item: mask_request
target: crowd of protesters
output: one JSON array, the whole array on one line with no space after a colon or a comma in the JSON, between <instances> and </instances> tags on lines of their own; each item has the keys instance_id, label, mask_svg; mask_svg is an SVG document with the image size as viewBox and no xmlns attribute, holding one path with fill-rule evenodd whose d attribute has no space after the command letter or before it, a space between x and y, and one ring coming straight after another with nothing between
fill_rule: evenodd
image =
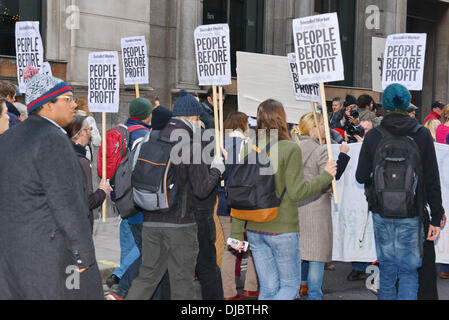
<instances>
[{"instance_id":1,"label":"crowd of protesters","mask_svg":"<svg viewBox=\"0 0 449 320\"><path fill-rule=\"evenodd\" d=\"M206 300L239 300L246 297L264 300L293 300L305 295L311 300L321 300L324 270L333 270L332 251L331 181L341 177L351 159L348 155L352 143L363 143L356 177L360 183L369 185L373 169L371 165L384 128L395 136L411 135L417 144L423 161L423 179L419 183L418 207L429 207L431 217L389 220L378 214L378 208L372 206L380 278L379 299L437 299L434 242L445 222L438 171L433 142L449 144L449 106L439 101L432 104L432 111L420 127L415 117L419 108L412 104L410 94L403 86L391 85L383 94L381 106L368 94L333 98L329 120L332 141L325 141L324 117L310 113L302 116L290 131L282 101L268 100L261 103L257 111L257 129L266 131L266 138L276 129L278 140L261 142L250 135L250 118L242 112L231 112L224 123L223 157L214 156L215 150L211 150L212 163L193 163L194 150L204 150L216 141L195 141L195 135L215 127L212 89L202 104L198 97L181 90L172 111L160 105L159 97L152 103L144 98L134 99L129 106L129 117L125 127L139 127L130 133L128 152L146 143L156 131L161 139L173 143L173 132L180 129L186 131L190 148L180 150L182 156L190 161L174 165L178 199L164 214L142 210L132 217L122 219L120 226L121 264L105 282L110 289L104 294L96 259L92 233L94 221L93 210L99 207L109 195L114 202L114 186L103 180L95 191L91 166L95 158L92 146L99 147L102 139L85 97L74 97L72 88L62 80L40 73L29 80L24 98L14 85L5 81L0 82L0 206L2 221L0 228L0 299L166 299L192 299L196 277L200 282L202 298ZM259 223L232 218L225 187L235 168L252 150L265 150L269 159L277 164L274 193L279 202L278 215L273 221ZM241 248L226 245L227 238L249 242L249 250L244 254L248 264L243 294L238 293L236 286L236 265L242 258ZM408 256L389 250L400 243L391 234L407 230L423 230L422 239L410 235ZM354 261L347 281L367 279L366 267L371 263ZM72 290L66 286L67 266L73 266L81 279L79 290ZM337 163L329 159L324 143L341 144ZM223 232L225 242L221 251L216 248L217 231ZM449 265L441 265L440 278L449 279ZM275 158L269 150L275 143L277 150ZM223 252L220 265L216 256L219 251Z\"/></svg>"}]
</instances>

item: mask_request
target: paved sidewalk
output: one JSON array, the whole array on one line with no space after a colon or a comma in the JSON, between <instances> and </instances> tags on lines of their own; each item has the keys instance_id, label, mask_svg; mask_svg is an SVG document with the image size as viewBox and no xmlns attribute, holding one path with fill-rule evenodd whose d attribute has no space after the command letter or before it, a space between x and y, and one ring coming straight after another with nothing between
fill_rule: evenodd
<instances>
[{"instance_id":1,"label":"paved sidewalk","mask_svg":"<svg viewBox=\"0 0 449 320\"><path fill-rule=\"evenodd\" d=\"M94 230L93 235L97 261L103 280L105 280L112 272L116 268L120 266L120 250L119 231L121 219L118 217L106 219L106 222L97 219L94 223Z\"/></svg>"}]
</instances>

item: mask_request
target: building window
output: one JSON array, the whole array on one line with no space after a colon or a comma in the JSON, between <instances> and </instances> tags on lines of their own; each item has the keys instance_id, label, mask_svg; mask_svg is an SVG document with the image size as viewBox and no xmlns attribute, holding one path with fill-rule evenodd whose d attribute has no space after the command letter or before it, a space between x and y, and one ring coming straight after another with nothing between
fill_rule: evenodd
<instances>
[{"instance_id":1,"label":"building window","mask_svg":"<svg viewBox=\"0 0 449 320\"><path fill-rule=\"evenodd\" d=\"M321 14L335 12L338 14L341 39L342 52L343 56L345 80L343 81L331 83L334 85L347 86L353 86L354 69L355 47L354 49L355 37L356 11L356 0L315 0L315 14Z\"/></svg>"},{"instance_id":2,"label":"building window","mask_svg":"<svg viewBox=\"0 0 449 320\"><path fill-rule=\"evenodd\" d=\"M209 24L228 23L230 28L231 48L231 65L232 75L236 77L236 52L241 51L259 53L263 53L264 25L265 0L204 0L203 5L203 24Z\"/></svg>"},{"instance_id":3,"label":"building window","mask_svg":"<svg viewBox=\"0 0 449 320\"><path fill-rule=\"evenodd\" d=\"M0 55L14 56L16 55L15 46L15 23L18 21L42 21L42 0L0 0ZM42 23L40 23L41 35L42 33Z\"/></svg>"}]
</instances>

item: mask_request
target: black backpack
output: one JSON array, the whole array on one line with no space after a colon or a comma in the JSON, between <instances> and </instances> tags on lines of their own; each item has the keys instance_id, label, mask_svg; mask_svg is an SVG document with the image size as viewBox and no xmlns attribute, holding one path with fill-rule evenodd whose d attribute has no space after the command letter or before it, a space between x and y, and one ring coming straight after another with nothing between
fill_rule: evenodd
<instances>
[{"instance_id":1,"label":"black backpack","mask_svg":"<svg viewBox=\"0 0 449 320\"><path fill-rule=\"evenodd\" d=\"M156 212L161 213L168 212L171 208L176 206L178 201L178 186L176 182L174 167L170 159L172 149L178 142L173 142L168 139L160 138L160 131L152 131L147 142L142 143L139 155L131 178L133 189L133 196L134 202L137 207L141 208L143 212Z\"/></svg>"},{"instance_id":2,"label":"black backpack","mask_svg":"<svg viewBox=\"0 0 449 320\"><path fill-rule=\"evenodd\" d=\"M241 163L235 165L226 186L227 203L231 210L231 216L236 219L262 223L272 221L277 217L279 208L286 191L285 189L280 199L276 197L275 182L275 176L271 167L270 161L267 155L272 144L271 142L262 152L255 145L253 150L251 150ZM261 175L261 170L273 172L267 175ZM256 159L256 163L252 164L248 163L248 159Z\"/></svg>"},{"instance_id":3,"label":"black backpack","mask_svg":"<svg viewBox=\"0 0 449 320\"><path fill-rule=\"evenodd\" d=\"M375 153L373 164L373 172L371 189L367 193L369 202L371 207L376 207L379 214L385 218L412 218L420 215L420 211L415 204L416 196L419 193L418 186L423 175L422 163L419 149L414 139L409 136L397 136L393 135L381 125L378 129L382 136ZM412 132L416 134L422 126L417 124Z\"/></svg>"}]
</instances>

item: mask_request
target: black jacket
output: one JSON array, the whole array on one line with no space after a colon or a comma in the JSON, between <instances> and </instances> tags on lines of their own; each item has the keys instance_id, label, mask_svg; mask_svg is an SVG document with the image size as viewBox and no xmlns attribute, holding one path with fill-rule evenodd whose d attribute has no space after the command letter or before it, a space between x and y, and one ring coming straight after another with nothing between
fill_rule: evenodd
<instances>
[{"instance_id":1,"label":"black jacket","mask_svg":"<svg viewBox=\"0 0 449 320\"><path fill-rule=\"evenodd\" d=\"M93 214L93 210L99 208L103 203L106 198L106 194L103 190L97 189L94 193L93 188L92 175L91 166L91 162L87 159L86 154L86 148L78 144L74 143L74 149L78 157L80 163L83 169L86 180L87 187L88 193L88 201L90 213L89 214L89 219L91 224L92 232L93 230L94 218Z\"/></svg>"},{"instance_id":2,"label":"black jacket","mask_svg":"<svg viewBox=\"0 0 449 320\"><path fill-rule=\"evenodd\" d=\"M175 146L177 150L181 149L181 152L188 149L190 150L190 164L181 163L175 166L175 170L176 182L179 188L178 193L178 204L168 212L164 213L144 213L144 222L151 222L182 225L196 222L194 214L196 209L197 203L196 197L203 199L209 196L211 192L216 186L221 172L216 168L210 169L208 165L203 163L199 164L193 164L193 152L201 152L201 142L193 143L193 130L185 123L179 119L173 118L161 132L161 138L170 138L172 132L177 129L182 129L187 131L190 136L190 141L188 141L190 148Z\"/></svg>"},{"instance_id":3,"label":"black jacket","mask_svg":"<svg viewBox=\"0 0 449 320\"><path fill-rule=\"evenodd\" d=\"M416 120L405 115L392 113L386 116L380 124L394 135L404 136L407 135L413 138L419 147L423 166L424 184L418 187L424 187L425 191L421 198L423 202L429 204L431 211L431 225L439 227L444 210L442 206L442 202L440 180L439 170L434 146L434 142L429 130L423 127L415 134L412 132L416 125ZM366 136L360 154L356 177L357 181L362 184L370 183L370 176L373 171L372 164L377 147L382 137L380 132L377 128L373 128ZM426 214L423 219L427 219Z\"/></svg>"},{"instance_id":4,"label":"black jacket","mask_svg":"<svg viewBox=\"0 0 449 320\"><path fill-rule=\"evenodd\" d=\"M343 129L343 128L340 121L343 119L345 110L344 107L342 110L336 113L331 113L329 116L330 128L333 129L337 128L339 129Z\"/></svg>"}]
</instances>

